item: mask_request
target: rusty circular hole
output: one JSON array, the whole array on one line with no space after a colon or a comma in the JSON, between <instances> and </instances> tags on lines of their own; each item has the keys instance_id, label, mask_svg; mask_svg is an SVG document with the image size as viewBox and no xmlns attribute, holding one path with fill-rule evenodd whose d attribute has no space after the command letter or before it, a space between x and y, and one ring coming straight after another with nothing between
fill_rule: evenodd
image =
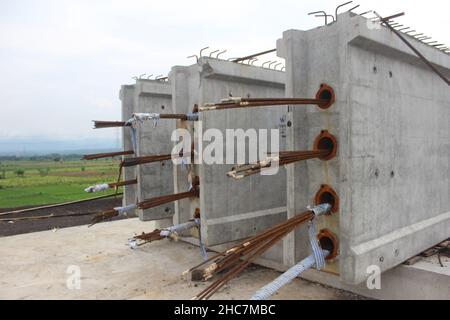
<instances>
[{"instance_id":1,"label":"rusty circular hole","mask_svg":"<svg viewBox=\"0 0 450 320\"><path fill-rule=\"evenodd\" d=\"M325 84L321 84L320 88L316 95L316 99L323 100L327 102L318 106L322 109L327 109L333 105L335 101L335 93L332 87L329 86Z\"/></svg>"},{"instance_id":2,"label":"rusty circular hole","mask_svg":"<svg viewBox=\"0 0 450 320\"><path fill-rule=\"evenodd\" d=\"M327 185L323 185L320 189L316 194L315 199L315 204L318 205L326 203L330 204L332 207L331 212L334 213L338 212L339 208L339 198L337 194L334 190L334 189Z\"/></svg>"},{"instance_id":3,"label":"rusty circular hole","mask_svg":"<svg viewBox=\"0 0 450 320\"><path fill-rule=\"evenodd\" d=\"M321 246L322 249L325 250L329 251L330 253L326 259L327 260L332 260L337 257L338 253L338 242L334 234L327 229L323 229L325 230L321 230L317 237Z\"/></svg>"},{"instance_id":4,"label":"rusty circular hole","mask_svg":"<svg viewBox=\"0 0 450 320\"><path fill-rule=\"evenodd\" d=\"M318 158L324 161L330 160L336 156L337 150L337 141L336 137L331 134L328 131L324 130L326 131L322 131L320 135L316 138L314 145L314 149L317 150L327 150L329 151L328 155Z\"/></svg>"}]
</instances>

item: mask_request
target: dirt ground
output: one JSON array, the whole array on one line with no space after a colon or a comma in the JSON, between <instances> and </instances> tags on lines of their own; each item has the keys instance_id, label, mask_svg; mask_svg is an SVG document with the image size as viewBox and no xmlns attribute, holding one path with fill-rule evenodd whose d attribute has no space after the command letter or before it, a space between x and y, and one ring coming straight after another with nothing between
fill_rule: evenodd
<instances>
[{"instance_id":1,"label":"dirt ground","mask_svg":"<svg viewBox=\"0 0 450 320\"><path fill-rule=\"evenodd\" d=\"M128 239L136 233L152 231L154 227L153 222L141 222L136 218L98 224L91 228L84 226L60 229L55 232L49 231L31 233L1 238L0 253L0 299L191 299L212 282L195 283L180 276L184 271L202 261L198 248L182 241L174 242L166 239L139 247L133 250L126 245ZM213 299L248 299L260 288L277 277L279 273L268 269L253 266L220 290ZM273 299L328 299L337 300L362 298L348 292L326 287L300 279L296 279L281 290ZM70 288L71 271L74 266L80 270L80 288Z\"/></svg>"},{"instance_id":2,"label":"dirt ground","mask_svg":"<svg viewBox=\"0 0 450 320\"><path fill-rule=\"evenodd\" d=\"M9 236L33 232L58 229L89 224L95 213L115 207L121 206L122 199L119 195L117 198L108 198L68 205L61 207L50 208L27 212L7 215L5 216L0 215L0 219L7 221L0 221L0 237ZM15 221L7 220L11 218L28 217L36 217L50 215L52 214L56 216L45 219L25 220ZM0 213L12 211L17 209L0 209ZM66 216L70 214L79 214L86 213L89 215L77 216ZM117 217L112 220L119 220L124 219L124 217Z\"/></svg>"}]
</instances>

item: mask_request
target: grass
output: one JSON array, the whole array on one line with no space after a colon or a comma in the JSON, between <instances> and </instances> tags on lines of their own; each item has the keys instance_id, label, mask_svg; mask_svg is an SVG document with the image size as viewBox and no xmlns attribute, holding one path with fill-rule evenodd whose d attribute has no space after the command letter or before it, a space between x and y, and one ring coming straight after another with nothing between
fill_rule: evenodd
<instances>
[{"instance_id":1,"label":"grass","mask_svg":"<svg viewBox=\"0 0 450 320\"><path fill-rule=\"evenodd\" d=\"M85 192L84 189L92 184L115 182L118 174L118 161L108 160L85 161L81 160L77 160L64 162L46 161L33 161L1 161L0 166L0 208L11 208L27 206L44 205L91 198L96 196L114 193L114 190L93 195ZM22 171L24 176L19 176Z\"/></svg>"}]
</instances>

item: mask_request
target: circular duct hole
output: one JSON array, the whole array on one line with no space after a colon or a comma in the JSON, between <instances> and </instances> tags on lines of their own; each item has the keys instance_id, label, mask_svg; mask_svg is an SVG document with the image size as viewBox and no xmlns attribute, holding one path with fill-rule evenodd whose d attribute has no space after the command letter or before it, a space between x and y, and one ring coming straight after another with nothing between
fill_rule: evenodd
<instances>
[{"instance_id":1,"label":"circular duct hole","mask_svg":"<svg viewBox=\"0 0 450 320\"><path fill-rule=\"evenodd\" d=\"M323 104L322 104L318 106L322 109L327 109L333 105L335 101L335 94L333 88L325 84L321 84L320 88L316 95L316 99L327 101Z\"/></svg>"},{"instance_id":2,"label":"circular duct hole","mask_svg":"<svg viewBox=\"0 0 450 320\"><path fill-rule=\"evenodd\" d=\"M328 131L325 130L321 132L321 133L316 139L314 145L314 149L317 150L325 150L329 151L327 155L319 158L320 159L325 161L330 160L336 156L337 150L337 140L335 136L331 135Z\"/></svg>"},{"instance_id":3,"label":"circular duct hole","mask_svg":"<svg viewBox=\"0 0 450 320\"><path fill-rule=\"evenodd\" d=\"M329 230L325 229L320 231L319 235L317 237L319 241L321 248L330 252L330 253L326 259L327 260L332 260L337 257L338 253L338 242L334 234L329 231Z\"/></svg>"},{"instance_id":4,"label":"circular duct hole","mask_svg":"<svg viewBox=\"0 0 450 320\"><path fill-rule=\"evenodd\" d=\"M318 205L326 203L330 204L332 206L331 213L335 213L339 211L339 198L336 192L330 186L326 185L322 185L320 189L316 194L315 199L315 205Z\"/></svg>"}]
</instances>

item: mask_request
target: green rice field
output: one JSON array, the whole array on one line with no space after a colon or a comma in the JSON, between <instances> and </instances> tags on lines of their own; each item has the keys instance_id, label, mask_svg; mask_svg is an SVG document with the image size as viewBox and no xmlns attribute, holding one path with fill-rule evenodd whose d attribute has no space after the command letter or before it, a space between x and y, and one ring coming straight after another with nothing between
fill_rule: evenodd
<instances>
[{"instance_id":1,"label":"green rice field","mask_svg":"<svg viewBox=\"0 0 450 320\"><path fill-rule=\"evenodd\" d=\"M106 192L91 194L85 192L84 189L89 186L94 184L115 182L117 180L119 160L104 160L86 161L82 160L60 161L47 160L37 161L26 160L12 161L0 161L0 208L11 208L51 204L84 199L115 193L113 189Z\"/></svg>"}]
</instances>

